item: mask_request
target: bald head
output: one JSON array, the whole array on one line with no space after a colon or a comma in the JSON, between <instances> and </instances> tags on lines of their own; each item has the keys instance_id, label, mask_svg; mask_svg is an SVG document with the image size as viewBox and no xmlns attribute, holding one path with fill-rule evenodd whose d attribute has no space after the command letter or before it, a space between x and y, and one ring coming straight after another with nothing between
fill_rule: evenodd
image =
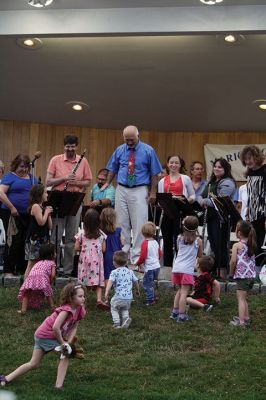
<instances>
[{"instance_id":1,"label":"bald head","mask_svg":"<svg viewBox=\"0 0 266 400\"><path fill-rule=\"evenodd\" d=\"M127 147L133 148L136 146L139 140L139 133L137 127L130 125L131 126L127 126L123 131L123 135L125 143L129 146Z\"/></svg>"}]
</instances>

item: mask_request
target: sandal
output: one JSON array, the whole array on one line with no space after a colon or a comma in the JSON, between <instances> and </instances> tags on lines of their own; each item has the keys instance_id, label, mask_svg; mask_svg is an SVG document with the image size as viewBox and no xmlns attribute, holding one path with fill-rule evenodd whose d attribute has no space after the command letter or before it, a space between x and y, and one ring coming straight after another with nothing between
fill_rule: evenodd
<instances>
[{"instance_id":1,"label":"sandal","mask_svg":"<svg viewBox=\"0 0 266 400\"><path fill-rule=\"evenodd\" d=\"M18 310L17 309L17 313L24 316L26 313L26 311Z\"/></svg>"},{"instance_id":2,"label":"sandal","mask_svg":"<svg viewBox=\"0 0 266 400\"><path fill-rule=\"evenodd\" d=\"M101 302L97 302L97 306L96 307L101 310L106 311L110 309L110 306L108 304Z\"/></svg>"},{"instance_id":3,"label":"sandal","mask_svg":"<svg viewBox=\"0 0 266 400\"><path fill-rule=\"evenodd\" d=\"M0 386L3 387L9 383L4 375L0 375Z\"/></svg>"}]
</instances>

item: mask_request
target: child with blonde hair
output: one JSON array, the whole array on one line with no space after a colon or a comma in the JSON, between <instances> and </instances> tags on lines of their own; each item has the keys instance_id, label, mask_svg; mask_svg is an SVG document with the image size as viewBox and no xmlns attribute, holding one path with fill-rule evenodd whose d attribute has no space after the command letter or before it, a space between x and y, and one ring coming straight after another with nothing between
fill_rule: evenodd
<instances>
[{"instance_id":1,"label":"child with blonde hair","mask_svg":"<svg viewBox=\"0 0 266 400\"><path fill-rule=\"evenodd\" d=\"M128 269L127 264L128 257L126 252L121 251L115 251L113 258L113 262L116 270L111 271L105 292L105 300L108 301L108 297L111 287L114 285L115 293L111 300L111 311L113 322L113 326L115 329L122 328L128 328L132 320L129 315L130 308L133 297L132 290L134 284L137 290L137 295L139 295L139 290L138 279L135 275L133 271Z\"/></svg>"},{"instance_id":2,"label":"child with blonde hair","mask_svg":"<svg viewBox=\"0 0 266 400\"><path fill-rule=\"evenodd\" d=\"M154 223L150 222L146 222L142 227L141 233L145 238L141 245L141 252L136 264L139 268L142 264L144 265L143 288L145 292L146 296L146 300L145 305L150 306L155 304L155 298L154 281L159 279L158 278L160 270L160 263L159 261L162 255L162 253L158 243L154 238L156 234L156 227Z\"/></svg>"},{"instance_id":3,"label":"child with blonde hair","mask_svg":"<svg viewBox=\"0 0 266 400\"><path fill-rule=\"evenodd\" d=\"M116 226L117 216L116 212L112 207L107 207L102 210L100 217L100 222L101 230L105 233L106 237L106 249L104 253L104 277L106 284L108 280L111 272L111 271L115 269L113 262L113 256L116 251L122 250L124 243L124 239L122 235L122 228Z\"/></svg>"},{"instance_id":4,"label":"child with blonde hair","mask_svg":"<svg viewBox=\"0 0 266 400\"><path fill-rule=\"evenodd\" d=\"M51 351L54 351L57 346L62 345L68 349L76 334L79 321L85 317L86 312L84 307L85 297L84 287L69 282L62 290L60 300L61 305L55 309L53 313L45 319L35 332L34 337L35 342L32 356L30 361L22 365L8 375L0 375L0 384L2 387L10 383L17 378L33 369L37 368L42 360L45 354ZM55 389L62 389L64 381L69 364L69 357L60 358L57 373L57 377L55 385Z\"/></svg>"},{"instance_id":5,"label":"child with blonde hair","mask_svg":"<svg viewBox=\"0 0 266 400\"><path fill-rule=\"evenodd\" d=\"M236 235L240 242L234 244L232 248L232 254L230 262L230 273L236 281L237 287L236 296L237 294L238 308L238 316L236 316L230 321L230 325L238 327L238 326L243 327L250 325L250 319L247 298L248 292L252 289L256 275L255 255L257 248L256 237L256 233L251 223L242 220L237 223L236 230Z\"/></svg>"},{"instance_id":6,"label":"child with blonde hair","mask_svg":"<svg viewBox=\"0 0 266 400\"><path fill-rule=\"evenodd\" d=\"M174 304L170 318L176 320L176 322L186 322L191 320L190 316L186 314L186 306L188 294L194 284L194 271L196 264L196 258L202 256L202 242L197 233L199 222L196 216L187 216L183 221L183 233L177 237L177 255L173 265L172 274L172 283L175 285L180 285L174 299Z\"/></svg>"}]
</instances>

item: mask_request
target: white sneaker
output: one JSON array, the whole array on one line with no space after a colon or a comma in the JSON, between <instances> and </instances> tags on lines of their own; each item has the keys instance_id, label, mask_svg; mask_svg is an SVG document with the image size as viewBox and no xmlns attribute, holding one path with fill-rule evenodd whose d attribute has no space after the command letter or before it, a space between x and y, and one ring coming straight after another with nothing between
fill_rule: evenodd
<instances>
[{"instance_id":1,"label":"white sneaker","mask_svg":"<svg viewBox=\"0 0 266 400\"><path fill-rule=\"evenodd\" d=\"M122 323L121 328L123 328L127 329L130 325L132 321L132 320L130 317L128 318Z\"/></svg>"}]
</instances>

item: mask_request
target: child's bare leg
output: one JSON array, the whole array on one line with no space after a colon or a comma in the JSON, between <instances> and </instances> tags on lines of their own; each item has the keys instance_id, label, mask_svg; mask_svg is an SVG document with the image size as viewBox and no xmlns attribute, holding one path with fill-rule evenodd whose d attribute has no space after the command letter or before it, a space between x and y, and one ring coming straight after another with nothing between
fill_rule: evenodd
<instances>
[{"instance_id":1,"label":"child's bare leg","mask_svg":"<svg viewBox=\"0 0 266 400\"><path fill-rule=\"evenodd\" d=\"M13 380L29 371L38 367L44 355L44 352L40 349L34 349L33 351L31 360L27 363L24 364L19 367L14 371L8 375L5 376L6 380L9 382L13 381Z\"/></svg>"},{"instance_id":2,"label":"child's bare leg","mask_svg":"<svg viewBox=\"0 0 266 400\"><path fill-rule=\"evenodd\" d=\"M220 297L221 287L220 282L216 280L214 280L213 283L213 292L212 296L214 300L214 301L218 302L220 301Z\"/></svg>"},{"instance_id":3,"label":"child's bare leg","mask_svg":"<svg viewBox=\"0 0 266 400\"><path fill-rule=\"evenodd\" d=\"M180 293L179 308L179 314L185 314L186 308L187 295L188 295L191 285L181 285Z\"/></svg>"},{"instance_id":4,"label":"child's bare leg","mask_svg":"<svg viewBox=\"0 0 266 400\"><path fill-rule=\"evenodd\" d=\"M186 302L186 303L194 308L204 308L204 304L195 299L191 298L192 297L187 297Z\"/></svg>"},{"instance_id":5,"label":"child's bare leg","mask_svg":"<svg viewBox=\"0 0 266 400\"><path fill-rule=\"evenodd\" d=\"M247 292L243 290L237 290L238 309L240 323L241 322L244 322L246 315L245 315L247 310L246 309L247 304L246 300Z\"/></svg>"},{"instance_id":6,"label":"child's bare leg","mask_svg":"<svg viewBox=\"0 0 266 400\"><path fill-rule=\"evenodd\" d=\"M99 286L97 286L96 290L97 302L100 303L102 302L102 288Z\"/></svg>"},{"instance_id":7,"label":"child's bare leg","mask_svg":"<svg viewBox=\"0 0 266 400\"><path fill-rule=\"evenodd\" d=\"M55 307L54 300L52 296L48 296L47 299L49 306L53 309Z\"/></svg>"},{"instance_id":8,"label":"child's bare leg","mask_svg":"<svg viewBox=\"0 0 266 400\"><path fill-rule=\"evenodd\" d=\"M27 267L24 274L24 281L27 278L33 266L35 265L36 261L37 260L28 260Z\"/></svg>"},{"instance_id":9,"label":"child's bare leg","mask_svg":"<svg viewBox=\"0 0 266 400\"><path fill-rule=\"evenodd\" d=\"M245 320L249 320L250 319L248 305L247 300L244 302L246 303L245 310L245 314L244 318Z\"/></svg>"},{"instance_id":10,"label":"child's bare leg","mask_svg":"<svg viewBox=\"0 0 266 400\"><path fill-rule=\"evenodd\" d=\"M18 311L18 313L23 314L27 313L25 312L27 311L29 298L27 294L25 294L23 299L22 302L21 310Z\"/></svg>"},{"instance_id":11,"label":"child's bare leg","mask_svg":"<svg viewBox=\"0 0 266 400\"><path fill-rule=\"evenodd\" d=\"M180 292L180 288L179 288L176 293L176 294L174 298L174 307L175 309L179 309Z\"/></svg>"},{"instance_id":12,"label":"child's bare leg","mask_svg":"<svg viewBox=\"0 0 266 400\"><path fill-rule=\"evenodd\" d=\"M69 364L69 359L67 358L63 358L65 359L61 359L59 362L57 373L57 377L55 385L56 388L60 388L63 386L64 382L64 381Z\"/></svg>"}]
</instances>

